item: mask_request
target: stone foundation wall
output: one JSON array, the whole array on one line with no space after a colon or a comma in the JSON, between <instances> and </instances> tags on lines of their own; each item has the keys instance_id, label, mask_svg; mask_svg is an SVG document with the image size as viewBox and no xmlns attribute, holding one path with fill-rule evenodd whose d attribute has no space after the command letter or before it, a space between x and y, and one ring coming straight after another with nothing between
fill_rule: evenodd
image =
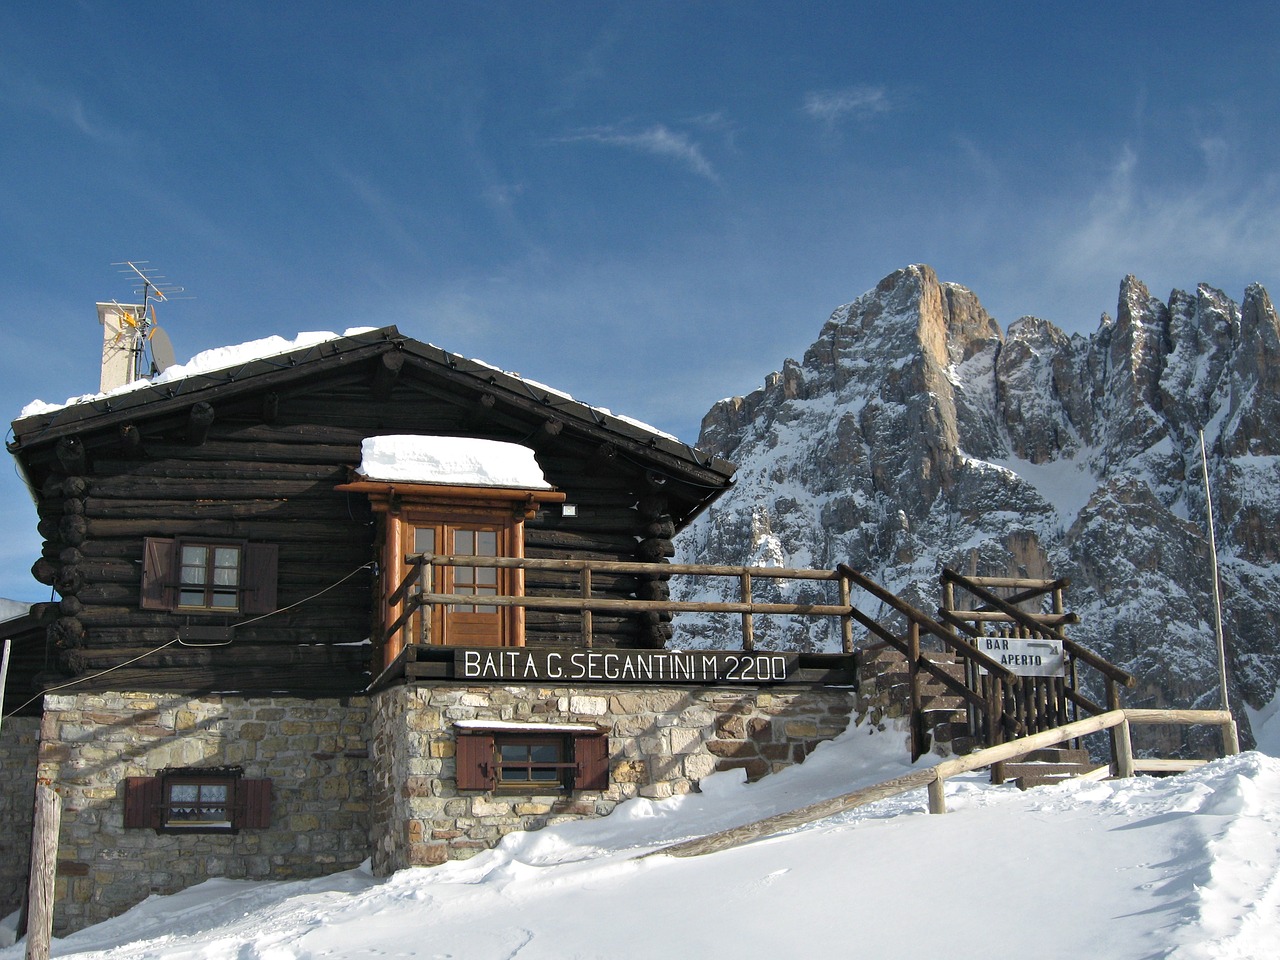
<instances>
[{"instance_id":1,"label":"stone foundation wall","mask_svg":"<svg viewBox=\"0 0 1280 960\"><path fill-rule=\"evenodd\" d=\"M620 687L466 686L427 684L392 688L373 696L371 724L372 738L373 867L380 876L405 867L466 858L494 846L503 835L573 819L606 815L620 802L633 797L663 798L696 790L700 780L714 771L741 768L751 781L800 761L820 742L842 733L854 706L856 691L839 688ZM545 723L587 723L608 730L610 781L607 790L525 795L457 790L454 723L458 720Z\"/></svg>"},{"instance_id":2,"label":"stone foundation wall","mask_svg":"<svg viewBox=\"0 0 1280 960\"><path fill-rule=\"evenodd\" d=\"M63 799L54 931L61 935L115 915L153 893L171 893L213 877L276 879L313 877L357 866L368 855L369 817L367 738L368 702L363 699L311 701L287 698L192 697L134 693L48 695L40 731L38 774L54 785ZM165 767L241 765L246 777L272 780L271 827L230 834L161 834L152 829L123 828L125 777L154 775Z\"/></svg>"},{"instance_id":3,"label":"stone foundation wall","mask_svg":"<svg viewBox=\"0 0 1280 960\"><path fill-rule=\"evenodd\" d=\"M30 857L30 835L33 815L37 749L40 725L38 718L13 717L4 720L0 736L0 916L6 916L19 906L23 898Z\"/></svg>"}]
</instances>

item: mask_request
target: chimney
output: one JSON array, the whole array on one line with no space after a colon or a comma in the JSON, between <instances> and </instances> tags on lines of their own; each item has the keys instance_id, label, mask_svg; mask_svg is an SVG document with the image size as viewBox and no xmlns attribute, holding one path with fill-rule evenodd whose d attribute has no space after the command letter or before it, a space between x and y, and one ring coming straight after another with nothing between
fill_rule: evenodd
<instances>
[{"instance_id":1,"label":"chimney","mask_svg":"<svg viewBox=\"0 0 1280 960\"><path fill-rule=\"evenodd\" d=\"M104 393L133 382L138 378L137 359L141 353L140 328L145 309L143 305L123 305L112 303L97 303L98 319L103 328L103 347L101 369L100 391Z\"/></svg>"}]
</instances>

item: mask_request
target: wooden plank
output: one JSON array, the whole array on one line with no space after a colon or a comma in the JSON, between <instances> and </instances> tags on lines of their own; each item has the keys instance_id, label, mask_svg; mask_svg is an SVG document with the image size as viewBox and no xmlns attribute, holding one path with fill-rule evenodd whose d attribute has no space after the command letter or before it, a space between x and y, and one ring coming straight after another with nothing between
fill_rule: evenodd
<instances>
[{"instance_id":1,"label":"wooden plank","mask_svg":"<svg viewBox=\"0 0 1280 960\"><path fill-rule=\"evenodd\" d=\"M36 788L28 894L28 908L26 960L49 960L54 906L55 881L61 810L61 802L56 792L46 783L38 783Z\"/></svg>"},{"instance_id":2,"label":"wooden plank","mask_svg":"<svg viewBox=\"0 0 1280 960\"><path fill-rule=\"evenodd\" d=\"M643 857L662 855L681 857L698 856L734 847L883 799L925 787L936 778L932 768L906 774L891 780L781 814L701 837L666 846L647 853Z\"/></svg>"},{"instance_id":3,"label":"wooden plank","mask_svg":"<svg viewBox=\"0 0 1280 960\"><path fill-rule=\"evenodd\" d=\"M1195 769L1208 763L1208 761L1201 759L1180 759L1134 758L1133 763L1133 769L1138 772L1185 772Z\"/></svg>"}]
</instances>

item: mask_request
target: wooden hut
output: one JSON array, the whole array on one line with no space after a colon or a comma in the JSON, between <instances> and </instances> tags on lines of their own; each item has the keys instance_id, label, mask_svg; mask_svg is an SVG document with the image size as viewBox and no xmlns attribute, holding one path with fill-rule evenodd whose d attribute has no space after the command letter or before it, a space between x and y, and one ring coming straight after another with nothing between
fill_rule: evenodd
<instances>
[{"instance_id":1,"label":"wooden hut","mask_svg":"<svg viewBox=\"0 0 1280 960\"><path fill-rule=\"evenodd\" d=\"M534 382L415 340L390 327L245 350L17 419L9 446L35 498L44 547L31 572L58 594L13 632L25 648L7 702L35 699L34 716L6 723L0 758L56 786L64 800L57 931L65 932L111 915L139 900L217 875L254 878L302 877L354 866L370 855L378 872L473 855L512 830L607 813L621 800L688 791L713 770L740 766L753 778L795 761L846 724L851 698L845 687L773 687L795 662L780 655L687 656L665 649L671 617L638 604L669 596L661 563L673 553L672 537L731 484L734 468L667 435ZM450 442L521 452L534 467L509 476L379 471L377 449ZM12 830L22 831L20 798L8 804Z\"/></svg>"}]
</instances>

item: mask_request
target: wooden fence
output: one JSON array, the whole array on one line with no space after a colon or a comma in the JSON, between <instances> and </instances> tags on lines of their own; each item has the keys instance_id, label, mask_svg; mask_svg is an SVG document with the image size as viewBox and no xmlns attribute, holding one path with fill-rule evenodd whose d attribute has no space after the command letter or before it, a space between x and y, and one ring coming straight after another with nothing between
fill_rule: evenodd
<instances>
[{"instance_id":1,"label":"wooden fence","mask_svg":"<svg viewBox=\"0 0 1280 960\"><path fill-rule=\"evenodd\" d=\"M1106 729L1114 730L1116 760L1108 772L1118 777L1130 777L1140 771L1173 771L1190 769L1205 761L1185 760L1144 760L1133 757L1130 732L1131 724L1205 724L1221 726L1224 756L1240 752L1235 724L1228 711L1196 710L1118 710L1107 712L969 754L891 780L775 816L661 848L645 855L696 856L734 847L880 800L923 788L928 790L928 811L933 814L946 813L945 784L949 778L1018 757L1035 750L1076 739Z\"/></svg>"}]
</instances>

